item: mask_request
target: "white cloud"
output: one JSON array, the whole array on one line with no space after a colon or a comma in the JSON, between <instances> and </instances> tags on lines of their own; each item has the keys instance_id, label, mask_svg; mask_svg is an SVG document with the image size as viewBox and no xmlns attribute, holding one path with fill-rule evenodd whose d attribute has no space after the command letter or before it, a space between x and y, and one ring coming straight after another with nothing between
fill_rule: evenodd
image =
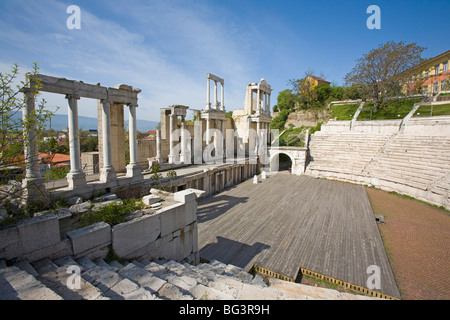
<instances>
[{"instance_id":1,"label":"white cloud","mask_svg":"<svg viewBox=\"0 0 450 320\"><path fill-rule=\"evenodd\" d=\"M40 61L41 73L110 86L123 83L142 89L138 117L142 119L158 121L160 108L173 104L184 104L196 109L203 108L206 100L206 73L211 72L225 79L225 99L227 108L242 108L247 83L260 80L253 77L255 73L255 58L251 56L252 37L239 27L233 26L232 17L223 12L217 14L206 4L175 6L169 2L146 2L130 1L113 3L109 9L113 17L106 19L98 12L91 12L89 8L81 6L82 30L67 30L66 25L66 5L57 1L36 1L31 2L18 1L15 5L20 13L21 24L0 21L0 31L0 43L10 46L14 50L28 51L25 62ZM90 101L87 106L80 107L80 114L93 116L97 115ZM48 95L49 104L64 104L64 98ZM127 21L115 21L114 17L125 17ZM225 20L217 20L218 16L223 16Z\"/></svg>"}]
</instances>

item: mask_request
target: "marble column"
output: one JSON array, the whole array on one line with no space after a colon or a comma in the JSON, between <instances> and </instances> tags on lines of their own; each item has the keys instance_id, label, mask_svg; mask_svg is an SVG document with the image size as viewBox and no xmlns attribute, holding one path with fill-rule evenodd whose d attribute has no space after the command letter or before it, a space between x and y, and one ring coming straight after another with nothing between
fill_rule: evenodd
<instances>
[{"instance_id":1,"label":"marble column","mask_svg":"<svg viewBox=\"0 0 450 320\"><path fill-rule=\"evenodd\" d=\"M260 147L261 128L261 124L259 118L257 120L257 128L256 132L257 130L256 145L256 151L257 149L256 155L258 155L260 151L259 145Z\"/></svg>"},{"instance_id":2,"label":"marble column","mask_svg":"<svg viewBox=\"0 0 450 320\"><path fill-rule=\"evenodd\" d=\"M218 110L218 101L217 86L217 81L214 81L214 110Z\"/></svg>"},{"instance_id":3,"label":"marble column","mask_svg":"<svg viewBox=\"0 0 450 320\"><path fill-rule=\"evenodd\" d=\"M214 120L214 153L215 160L219 152L219 148L218 129L218 120Z\"/></svg>"},{"instance_id":4,"label":"marble column","mask_svg":"<svg viewBox=\"0 0 450 320\"><path fill-rule=\"evenodd\" d=\"M180 162L182 163L186 163L186 144L185 125L185 117L182 117L181 122L181 145Z\"/></svg>"},{"instance_id":5,"label":"marble column","mask_svg":"<svg viewBox=\"0 0 450 320\"><path fill-rule=\"evenodd\" d=\"M260 113L260 108L261 92L259 87L258 85L257 94L257 99L256 114L259 115Z\"/></svg>"},{"instance_id":6,"label":"marble column","mask_svg":"<svg viewBox=\"0 0 450 320\"><path fill-rule=\"evenodd\" d=\"M112 158L111 135L111 112L110 114L111 103L106 100L101 100L102 108L102 133L103 155L103 167L100 172L100 181L107 183L111 182L116 180L116 172L112 164Z\"/></svg>"},{"instance_id":7,"label":"marble column","mask_svg":"<svg viewBox=\"0 0 450 320\"><path fill-rule=\"evenodd\" d=\"M173 139L174 123L175 114L170 114L169 119L169 150L168 161L171 165L173 162L173 155L174 143Z\"/></svg>"},{"instance_id":8,"label":"marble column","mask_svg":"<svg viewBox=\"0 0 450 320\"><path fill-rule=\"evenodd\" d=\"M83 188L86 184L86 179L85 174L82 170L81 166L80 149L79 135L78 114L78 101L80 97L76 95L67 95L66 98L68 101L69 108L68 109L68 117L69 139L70 161L70 171L67 175L67 179L69 184L69 189Z\"/></svg>"},{"instance_id":9,"label":"marble column","mask_svg":"<svg viewBox=\"0 0 450 320\"><path fill-rule=\"evenodd\" d=\"M208 111L209 111L211 106L210 95L210 80L208 77L207 82L207 99L206 106L205 110Z\"/></svg>"},{"instance_id":10,"label":"marble column","mask_svg":"<svg viewBox=\"0 0 450 320\"><path fill-rule=\"evenodd\" d=\"M206 120L206 129L205 136L206 140L205 149L207 151L205 155L206 155L206 159L203 160L208 161L209 161L211 156L211 151L209 145L211 137L210 134L210 120L208 117Z\"/></svg>"},{"instance_id":11,"label":"marble column","mask_svg":"<svg viewBox=\"0 0 450 320\"><path fill-rule=\"evenodd\" d=\"M162 163L161 148L161 130L157 130L156 133L156 159L160 164Z\"/></svg>"},{"instance_id":12,"label":"marble column","mask_svg":"<svg viewBox=\"0 0 450 320\"><path fill-rule=\"evenodd\" d=\"M221 86L221 108L220 106L221 111L225 111L224 96L224 83L222 83Z\"/></svg>"},{"instance_id":13,"label":"marble column","mask_svg":"<svg viewBox=\"0 0 450 320\"><path fill-rule=\"evenodd\" d=\"M129 105L129 142L130 162L127 166L127 177L131 177L134 180L143 180L142 169L137 160L138 159L137 150L137 138L136 115L136 105Z\"/></svg>"},{"instance_id":14,"label":"marble column","mask_svg":"<svg viewBox=\"0 0 450 320\"><path fill-rule=\"evenodd\" d=\"M22 114L24 125L24 129L23 133L24 139L25 176L25 177L22 181L23 193L24 199L29 203L42 202L48 199L48 193L45 188L45 180L41 177L39 169L39 160L38 149L36 143L35 109L35 91L30 88L24 88L23 92L25 96L25 102L22 109Z\"/></svg>"}]
</instances>

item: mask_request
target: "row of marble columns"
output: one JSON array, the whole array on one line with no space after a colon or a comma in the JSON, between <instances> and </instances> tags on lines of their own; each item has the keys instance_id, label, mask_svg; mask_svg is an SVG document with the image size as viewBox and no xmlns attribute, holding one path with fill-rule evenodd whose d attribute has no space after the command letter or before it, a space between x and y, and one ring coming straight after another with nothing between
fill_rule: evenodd
<instances>
[{"instance_id":1,"label":"row of marble columns","mask_svg":"<svg viewBox=\"0 0 450 320\"><path fill-rule=\"evenodd\" d=\"M78 101L81 96L70 94L65 96L68 101L68 118L69 140L70 162L70 171L67 176L69 189L75 189L84 187L87 183L85 174L82 169L81 162L78 116ZM101 168L100 181L108 183L116 180L116 173L112 163L111 134L111 118L110 114L111 102L106 100L101 100L102 108L102 124L103 138L101 142L103 146L103 167ZM38 149L34 138L35 132L35 126L29 126L26 131L25 139L26 179L31 180L41 179L39 170L38 159ZM136 105L129 105L129 121L130 163L127 167L127 177L142 178L141 168L137 161ZM23 119L27 119L33 115L35 108L35 104L34 95L30 94L28 89L23 89L26 96L26 102L23 109Z\"/></svg>"},{"instance_id":2,"label":"row of marble columns","mask_svg":"<svg viewBox=\"0 0 450 320\"><path fill-rule=\"evenodd\" d=\"M210 74L209 76L208 74L207 81L207 99L205 111L207 111L211 110L210 84L211 80L214 81L214 99L213 110L216 110L225 111L224 98L224 84L223 80L218 80L215 78L211 78ZM218 94L218 83L222 84L221 85L221 102L220 107L219 109Z\"/></svg>"},{"instance_id":3,"label":"row of marble columns","mask_svg":"<svg viewBox=\"0 0 450 320\"><path fill-rule=\"evenodd\" d=\"M256 114L258 115L262 113L268 114L270 111L270 103L271 93L266 92L261 90L259 86L258 85L257 94L257 101Z\"/></svg>"}]
</instances>

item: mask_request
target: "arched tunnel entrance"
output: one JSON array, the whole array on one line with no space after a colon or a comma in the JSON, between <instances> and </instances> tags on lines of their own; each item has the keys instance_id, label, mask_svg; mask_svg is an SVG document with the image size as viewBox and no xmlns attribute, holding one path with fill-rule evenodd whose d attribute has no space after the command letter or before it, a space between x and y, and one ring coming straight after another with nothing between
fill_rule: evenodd
<instances>
[{"instance_id":1,"label":"arched tunnel entrance","mask_svg":"<svg viewBox=\"0 0 450 320\"><path fill-rule=\"evenodd\" d=\"M292 168L293 162L291 158L288 154L284 153L278 153L274 155L273 155L270 162L270 168L271 172L286 172L290 173L292 172Z\"/></svg>"}]
</instances>

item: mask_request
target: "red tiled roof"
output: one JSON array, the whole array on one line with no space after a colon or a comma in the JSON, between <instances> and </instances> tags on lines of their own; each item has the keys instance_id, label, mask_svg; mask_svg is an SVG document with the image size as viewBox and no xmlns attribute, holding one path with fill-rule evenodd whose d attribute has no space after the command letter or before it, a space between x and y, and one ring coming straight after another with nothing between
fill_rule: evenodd
<instances>
[{"instance_id":1,"label":"red tiled roof","mask_svg":"<svg viewBox=\"0 0 450 320\"><path fill-rule=\"evenodd\" d=\"M450 72L445 72L445 73L429 77L427 80L426 79L422 85L423 86L427 86L434 83L439 82L443 80L450 79Z\"/></svg>"},{"instance_id":2,"label":"red tiled roof","mask_svg":"<svg viewBox=\"0 0 450 320\"><path fill-rule=\"evenodd\" d=\"M314 76L310 76L310 77L315 79L315 80L323 82L330 83L330 82L322 78Z\"/></svg>"}]
</instances>

